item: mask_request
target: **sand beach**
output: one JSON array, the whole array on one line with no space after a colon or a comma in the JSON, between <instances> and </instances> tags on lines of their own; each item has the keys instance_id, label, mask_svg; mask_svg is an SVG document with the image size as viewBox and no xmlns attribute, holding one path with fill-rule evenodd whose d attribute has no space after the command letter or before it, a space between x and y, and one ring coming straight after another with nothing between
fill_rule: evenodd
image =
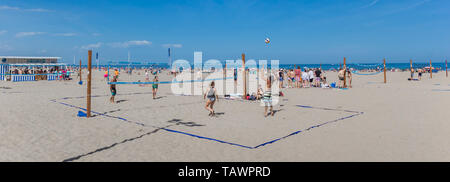
<instances>
[{"instance_id":1,"label":"sand beach","mask_svg":"<svg viewBox=\"0 0 450 182\"><path fill-rule=\"evenodd\" d=\"M267 118L263 116L264 109L258 101L232 100L221 97L214 107L217 113L216 117L209 117L208 112L204 107L205 101L202 96L179 96L173 94L169 84L160 84L157 99L153 100L151 86L127 85L117 85L116 105L109 103L110 92L108 83L103 79L103 71L93 71L92 92L92 118L77 117L78 112L86 108L86 71L83 70L83 85L79 85L75 74L70 81L0 82L0 156L0 161L69 161L73 162L100 161L146 161L150 162L195 161L213 162L280 161L292 162L303 161L450 161L450 122L448 111L450 104L450 79L445 77L445 72L433 73L433 78L429 79L429 74L424 74L422 81L408 81L409 72L387 72L387 83L383 84L383 74L371 75L353 75L353 88L345 90L340 89L308 88L283 88L284 97L280 97L280 103L274 106L275 115ZM143 80L143 71L140 75L120 73L119 81ZM171 81L173 77L162 71L159 75L159 81ZM329 82L337 81L337 72L327 72Z\"/></svg>"}]
</instances>

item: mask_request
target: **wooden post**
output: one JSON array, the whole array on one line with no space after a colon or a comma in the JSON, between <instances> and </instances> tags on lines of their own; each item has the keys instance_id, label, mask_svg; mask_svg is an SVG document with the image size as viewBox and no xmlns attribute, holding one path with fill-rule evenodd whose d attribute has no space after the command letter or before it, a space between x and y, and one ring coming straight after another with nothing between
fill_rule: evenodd
<instances>
[{"instance_id":1,"label":"wooden post","mask_svg":"<svg viewBox=\"0 0 450 182\"><path fill-rule=\"evenodd\" d=\"M82 71L81 64L81 60L80 58L79 65L79 70L80 80L80 84L82 80Z\"/></svg>"},{"instance_id":2,"label":"wooden post","mask_svg":"<svg viewBox=\"0 0 450 182\"><path fill-rule=\"evenodd\" d=\"M386 74L386 62L385 57L383 61L384 71L384 83L387 83Z\"/></svg>"},{"instance_id":3,"label":"wooden post","mask_svg":"<svg viewBox=\"0 0 450 182\"><path fill-rule=\"evenodd\" d=\"M346 72L347 74L346 65L346 58L344 57L343 67L344 71L344 88L348 87L347 86L346 81Z\"/></svg>"},{"instance_id":4,"label":"wooden post","mask_svg":"<svg viewBox=\"0 0 450 182\"><path fill-rule=\"evenodd\" d=\"M432 63L430 58L430 78L432 78Z\"/></svg>"},{"instance_id":5,"label":"wooden post","mask_svg":"<svg viewBox=\"0 0 450 182\"><path fill-rule=\"evenodd\" d=\"M245 61L245 55L243 52L242 56L242 60L243 74L243 99L246 99L247 91L246 84L247 86L246 81L246 76Z\"/></svg>"},{"instance_id":6,"label":"wooden post","mask_svg":"<svg viewBox=\"0 0 450 182\"><path fill-rule=\"evenodd\" d=\"M447 60L445 61L446 67L446 77L448 77L448 71Z\"/></svg>"},{"instance_id":7,"label":"wooden post","mask_svg":"<svg viewBox=\"0 0 450 182\"><path fill-rule=\"evenodd\" d=\"M87 113L87 118L91 117L91 80L92 72L91 74L92 64L92 50L89 50L88 53L88 67L87 84L87 110L86 115Z\"/></svg>"}]
</instances>

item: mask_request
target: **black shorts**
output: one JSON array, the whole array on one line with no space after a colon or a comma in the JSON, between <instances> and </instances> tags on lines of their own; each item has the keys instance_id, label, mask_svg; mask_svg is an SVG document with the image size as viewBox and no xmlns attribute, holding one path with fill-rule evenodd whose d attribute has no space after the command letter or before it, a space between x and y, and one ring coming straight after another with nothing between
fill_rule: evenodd
<instances>
[{"instance_id":1,"label":"black shorts","mask_svg":"<svg viewBox=\"0 0 450 182\"><path fill-rule=\"evenodd\" d=\"M313 82L313 78L312 78L308 81Z\"/></svg>"},{"instance_id":2,"label":"black shorts","mask_svg":"<svg viewBox=\"0 0 450 182\"><path fill-rule=\"evenodd\" d=\"M344 77L339 77L339 80L343 81L344 79Z\"/></svg>"}]
</instances>

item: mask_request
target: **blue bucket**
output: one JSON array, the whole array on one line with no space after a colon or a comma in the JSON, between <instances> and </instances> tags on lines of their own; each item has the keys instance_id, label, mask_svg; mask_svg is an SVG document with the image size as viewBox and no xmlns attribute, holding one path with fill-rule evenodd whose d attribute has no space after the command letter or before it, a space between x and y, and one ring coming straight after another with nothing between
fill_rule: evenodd
<instances>
[{"instance_id":1,"label":"blue bucket","mask_svg":"<svg viewBox=\"0 0 450 182\"><path fill-rule=\"evenodd\" d=\"M336 88L336 83L334 82L329 85L333 88Z\"/></svg>"},{"instance_id":2,"label":"blue bucket","mask_svg":"<svg viewBox=\"0 0 450 182\"><path fill-rule=\"evenodd\" d=\"M87 117L87 114L81 111L79 111L77 115L79 117Z\"/></svg>"}]
</instances>

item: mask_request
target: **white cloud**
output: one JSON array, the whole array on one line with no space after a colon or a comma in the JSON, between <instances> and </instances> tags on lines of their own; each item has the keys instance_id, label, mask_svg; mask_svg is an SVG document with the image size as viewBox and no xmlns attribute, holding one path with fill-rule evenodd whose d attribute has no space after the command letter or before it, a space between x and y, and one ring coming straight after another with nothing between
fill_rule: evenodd
<instances>
[{"instance_id":1,"label":"white cloud","mask_svg":"<svg viewBox=\"0 0 450 182\"><path fill-rule=\"evenodd\" d=\"M36 9L27 9L24 11L38 12L51 12L51 10L39 8L34 8Z\"/></svg>"},{"instance_id":2,"label":"white cloud","mask_svg":"<svg viewBox=\"0 0 450 182\"><path fill-rule=\"evenodd\" d=\"M68 37L75 36L78 34L74 33L57 33L53 35L56 36L61 36Z\"/></svg>"},{"instance_id":3,"label":"white cloud","mask_svg":"<svg viewBox=\"0 0 450 182\"><path fill-rule=\"evenodd\" d=\"M51 10L40 8L24 9L18 7L14 7L3 5L4 6L0 6L0 10L7 10L22 11L37 12L51 12Z\"/></svg>"},{"instance_id":4,"label":"white cloud","mask_svg":"<svg viewBox=\"0 0 450 182\"><path fill-rule=\"evenodd\" d=\"M368 5L361 7L364 8L368 8L373 6L379 2L379 0L374 0L369 4Z\"/></svg>"},{"instance_id":5,"label":"white cloud","mask_svg":"<svg viewBox=\"0 0 450 182\"><path fill-rule=\"evenodd\" d=\"M84 45L86 46L81 46L81 49L89 49L98 48L102 46L104 44L100 42L99 42L95 44Z\"/></svg>"},{"instance_id":6,"label":"white cloud","mask_svg":"<svg viewBox=\"0 0 450 182\"><path fill-rule=\"evenodd\" d=\"M4 6L0 6L0 10L20 10L20 8L16 7Z\"/></svg>"},{"instance_id":7,"label":"white cloud","mask_svg":"<svg viewBox=\"0 0 450 182\"><path fill-rule=\"evenodd\" d=\"M12 49L12 47L8 45L4 44L0 44L0 50L7 51L13 50Z\"/></svg>"},{"instance_id":8,"label":"white cloud","mask_svg":"<svg viewBox=\"0 0 450 182\"><path fill-rule=\"evenodd\" d=\"M182 44L163 44L162 46L166 48L181 48L182 46Z\"/></svg>"},{"instance_id":9,"label":"white cloud","mask_svg":"<svg viewBox=\"0 0 450 182\"><path fill-rule=\"evenodd\" d=\"M7 33L7 31L5 30L1 30L0 33L0 35Z\"/></svg>"},{"instance_id":10,"label":"white cloud","mask_svg":"<svg viewBox=\"0 0 450 182\"><path fill-rule=\"evenodd\" d=\"M430 2L432 0L423 0L419 1L413 4L411 4L407 6L405 6L401 8L388 12L385 13L385 15L389 15L402 12L405 11L416 8L425 4L426 3Z\"/></svg>"},{"instance_id":11,"label":"white cloud","mask_svg":"<svg viewBox=\"0 0 450 182\"><path fill-rule=\"evenodd\" d=\"M121 48L126 48L132 46L144 46L153 44L149 41L145 40L132 40L134 41L120 42L112 43L108 44L112 47Z\"/></svg>"},{"instance_id":12,"label":"white cloud","mask_svg":"<svg viewBox=\"0 0 450 182\"><path fill-rule=\"evenodd\" d=\"M45 32L20 32L16 34L16 37L20 37L33 36L38 35L45 34Z\"/></svg>"}]
</instances>

